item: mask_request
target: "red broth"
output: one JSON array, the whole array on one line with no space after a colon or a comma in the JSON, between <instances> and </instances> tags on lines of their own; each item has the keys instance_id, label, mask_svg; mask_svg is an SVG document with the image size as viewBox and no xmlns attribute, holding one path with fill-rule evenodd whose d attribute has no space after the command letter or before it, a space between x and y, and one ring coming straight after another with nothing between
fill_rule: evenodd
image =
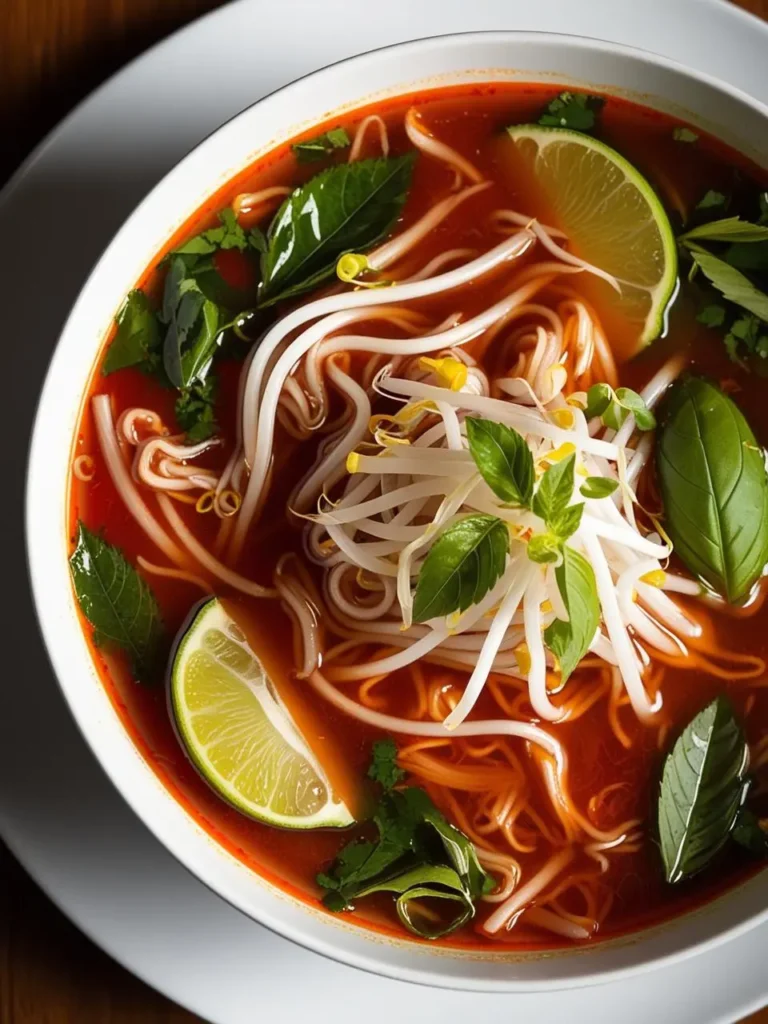
<instances>
[{"instance_id":1,"label":"red broth","mask_svg":"<svg viewBox=\"0 0 768 1024\"><path fill-rule=\"evenodd\" d=\"M668 668L664 683L666 731L661 737L625 711L621 720L633 744L627 751L609 726L604 701L598 701L574 723L556 726L571 760L573 796L582 807L603 785L617 783L612 805L603 811L613 823L627 817L643 819L643 840L640 851L612 859L602 882L614 899L596 938L603 939L654 924L704 903L749 876L755 863L735 848L697 878L674 888L665 884L652 836L654 804L662 755L672 739L708 700L726 690L752 744L768 733L768 691L699 673ZM264 878L314 906L320 905L315 876L349 839L349 834L328 830L298 834L262 825L233 809L207 786L182 750L170 721L163 679L137 686L121 657L93 647L92 656L113 704L140 751L172 795L214 839ZM454 213L418 248L419 265L451 247L488 248L497 240L484 226L501 199L515 209L530 210L529 198L499 165L498 134L505 125L534 120L558 89L536 85L497 84L428 91L376 104L375 112L386 120L394 154L409 148L402 125L405 109L416 104L430 128L497 183ZM735 166L748 178L759 180L759 172L714 139L701 137L695 146L674 141L669 117L622 100L609 97L600 115L600 136L634 163L660 192L669 210L692 207L706 189L731 189ZM728 359L719 336L697 323L685 290L673 308L667 336L620 369L621 382L639 389L674 350L685 350L699 370L732 387L761 444L768 442L768 411L763 397L764 380L740 371ZM72 454L92 456L96 473L91 483L72 478L68 533L73 544L78 520L121 548L132 563L139 555L154 563L165 561L128 514L111 481L99 450L89 405L86 400ZM297 442L278 428L271 492L238 568L246 575L268 585L278 554L292 549L301 555L301 535L284 514L288 493L316 456L314 441ZM318 165L298 166L289 146L284 145L241 173L195 213L167 248L216 223L216 213L238 194L277 184L295 185L315 174ZM173 424L173 393L139 371L129 369L104 377L96 365L87 394L108 393L117 412L132 406L149 407ZM377 731L348 721L306 686L303 697L342 750L349 769L364 776ZM292 625L277 601L258 601L259 655L278 672L291 673ZM768 607L750 617L712 616L715 632L731 649L768 658ZM565 940L524 925L493 940L468 925L442 942L453 947L543 949L567 944ZM412 224L450 186L452 173L434 160L419 159L401 226ZM201 596L191 585L153 576L149 578L169 631L176 632ZM223 462L232 449L240 360L227 358L219 365L220 391L216 410L226 444L217 457ZM381 931L402 935L388 896L363 900L346 920ZM583 289L598 304L619 358L629 343L601 288L586 284ZM383 683L390 713L408 715L412 692L397 674ZM217 268L231 284L250 284L236 255L222 253ZM203 543L212 542L214 523L185 506L177 506ZM438 321L455 310L456 298L441 296L416 304ZM490 303L485 285L479 284L461 305L468 316ZM156 298L161 287L155 261L138 284ZM494 717L494 706L485 693L476 707L479 717ZM343 119L349 135L371 108ZM461 675L442 668L446 686L463 686ZM370 132L366 152L377 154L376 133Z\"/></svg>"}]
</instances>

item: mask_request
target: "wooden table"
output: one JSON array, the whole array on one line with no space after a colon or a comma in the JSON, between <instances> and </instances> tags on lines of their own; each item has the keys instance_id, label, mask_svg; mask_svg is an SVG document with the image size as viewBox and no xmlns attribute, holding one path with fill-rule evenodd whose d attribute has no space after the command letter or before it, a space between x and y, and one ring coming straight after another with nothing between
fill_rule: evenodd
<instances>
[{"instance_id":1,"label":"wooden table","mask_svg":"<svg viewBox=\"0 0 768 1024\"><path fill-rule=\"evenodd\" d=\"M1 0L0 31L0 185L36 143L85 95L134 56L193 18L222 4L222 0ZM0 843L0 1024L190 1024L197 1019L146 987L93 945L52 905ZM740 0L742 6L768 19L768 0ZM768 1024L768 1009L750 1019L751 1024Z\"/></svg>"}]
</instances>

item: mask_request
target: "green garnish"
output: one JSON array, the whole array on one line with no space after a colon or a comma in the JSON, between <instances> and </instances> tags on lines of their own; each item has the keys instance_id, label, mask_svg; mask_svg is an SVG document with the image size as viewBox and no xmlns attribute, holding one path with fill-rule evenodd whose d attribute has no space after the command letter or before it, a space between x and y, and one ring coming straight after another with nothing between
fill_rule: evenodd
<instances>
[{"instance_id":1,"label":"green garnish","mask_svg":"<svg viewBox=\"0 0 768 1024\"><path fill-rule=\"evenodd\" d=\"M469 417L465 420L470 453L485 482L502 501L517 507L530 508L533 494L535 475L533 457L526 441L517 431L506 425L478 418Z\"/></svg>"},{"instance_id":2,"label":"green garnish","mask_svg":"<svg viewBox=\"0 0 768 1024\"><path fill-rule=\"evenodd\" d=\"M405 777L406 772L397 765L397 746L392 738L374 742L372 749L372 759L367 773L369 778L379 783L386 789L391 789Z\"/></svg>"},{"instance_id":3,"label":"green garnish","mask_svg":"<svg viewBox=\"0 0 768 1024\"><path fill-rule=\"evenodd\" d=\"M724 211L729 206L729 197L719 191L713 190L708 190L695 206L695 210L700 212L715 209Z\"/></svg>"},{"instance_id":4,"label":"green garnish","mask_svg":"<svg viewBox=\"0 0 768 1024\"><path fill-rule=\"evenodd\" d=\"M149 682L153 678L165 633L157 603L149 586L119 550L91 531L81 522L78 527L77 543L69 562L74 587L82 613L94 628L93 643L122 650L129 658L132 671L139 682Z\"/></svg>"},{"instance_id":5,"label":"green garnish","mask_svg":"<svg viewBox=\"0 0 768 1024\"><path fill-rule=\"evenodd\" d=\"M146 369L152 358L156 358L160 340L160 329L156 315L151 308L144 292L136 288L128 294L115 319L117 330L104 359L102 369L104 375L132 366Z\"/></svg>"},{"instance_id":6,"label":"green garnish","mask_svg":"<svg viewBox=\"0 0 768 1024\"><path fill-rule=\"evenodd\" d=\"M509 548L509 532L502 520L487 514L475 514L464 517L442 532L431 548L420 570L413 602L413 621L419 622L465 610L482 599L503 573Z\"/></svg>"},{"instance_id":7,"label":"green garnish","mask_svg":"<svg viewBox=\"0 0 768 1024\"><path fill-rule=\"evenodd\" d=\"M285 201L275 216L269 228L266 251L261 260L262 280L259 289L259 304L263 307L301 294L313 288L334 274L339 257L348 252L360 253L371 247L387 235L400 214L408 193L415 158L412 153L396 158L367 160L330 167L296 189Z\"/></svg>"},{"instance_id":8,"label":"green garnish","mask_svg":"<svg viewBox=\"0 0 768 1024\"><path fill-rule=\"evenodd\" d=\"M558 659L562 684L566 681L587 652L595 637L600 624L600 608L594 571L586 558L570 546L564 546L562 563L554 570L559 592L568 613L568 622L557 619L544 631L544 642Z\"/></svg>"},{"instance_id":9,"label":"green garnish","mask_svg":"<svg viewBox=\"0 0 768 1024\"><path fill-rule=\"evenodd\" d=\"M665 760L658 802L658 821L660 848L667 882L677 883L697 873L709 865L728 840L736 824L747 786L745 775L748 758L748 748L742 731L726 698L720 696L695 716L679 737Z\"/></svg>"},{"instance_id":10,"label":"green garnish","mask_svg":"<svg viewBox=\"0 0 768 1024\"><path fill-rule=\"evenodd\" d=\"M623 387L614 390L607 384L601 383L592 386L587 393L587 407L585 411L586 418L600 417L604 425L616 430L620 429L629 414L633 415L638 429L642 431L654 430L656 423L655 416L647 407L642 397L631 389Z\"/></svg>"},{"instance_id":11,"label":"green garnish","mask_svg":"<svg viewBox=\"0 0 768 1024\"><path fill-rule=\"evenodd\" d=\"M396 897L396 910L401 921L408 930L423 938L433 939L446 935L460 927L474 916L474 903L481 896L494 888L494 880L481 868L474 846L460 830L447 821L424 790L414 787L397 790L391 787L396 781L387 770L383 779L379 777L383 761L391 765L392 740L376 744L369 774L385 786L372 819L377 831L376 840L355 839L344 847L328 870L317 875L318 885L326 891L323 901L328 909L339 911L354 909L354 902L375 892L392 892ZM434 914L421 914L422 907L432 910L443 908L437 923Z\"/></svg>"},{"instance_id":12,"label":"green garnish","mask_svg":"<svg viewBox=\"0 0 768 1024\"><path fill-rule=\"evenodd\" d=\"M752 853L762 857L768 856L768 822L764 819L760 819L749 809L742 807L738 814L732 833L733 840Z\"/></svg>"},{"instance_id":13,"label":"green garnish","mask_svg":"<svg viewBox=\"0 0 768 1024\"><path fill-rule=\"evenodd\" d=\"M299 163L310 163L325 159L336 151L348 148L352 142L344 128L339 127L310 139L292 145L292 149Z\"/></svg>"},{"instance_id":14,"label":"green garnish","mask_svg":"<svg viewBox=\"0 0 768 1024\"><path fill-rule=\"evenodd\" d=\"M699 137L697 133L684 126L680 126L673 129L672 136L675 141L686 143L695 143Z\"/></svg>"},{"instance_id":15,"label":"green garnish","mask_svg":"<svg viewBox=\"0 0 768 1024\"><path fill-rule=\"evenodd\" d=\"M734 605L744 600L762 574L768 560L768 480L761 450L744 416L733 401L714 384L702 378L684 377L671 387L662 405L660 430L657 436L656 462L663 503L666 528L676 552L687 568Z\"/></svg>"},{"instance_id":16,"label":"green garnish","mask_svg":"<svg viewBox=\"0 0 768 1024\"><path fill-rule=\"evenodd\" d=\"M567 91L562 93L548 104L546 111L538 118L538 124L551 127L559 127L587 133L594 129L597 116L606 101L601 97L578 92Z\"/></svg>"},{"instance_id":17,"label":"green garnish","mask_svg":"<svg viewBox=\"0 0 768 1024\"><path fill-rule=\"evenodd\" d=\"M218 383L215 375L209 374L205 380L196 383L181 393L174 406L174 411L177 423L185 433L189 442L194 444L207 439L217 433L218 427L215 416L215 405Z\"/></svg>"},{"instance_id":18,"label":"green garnish","mask_svg":"<svg viewBox=\"0 0 768 1024\"><path fill-rule=\"evenodd\" d=\"M584 481L579 489L582 496L589 499L602 499L608 497L614 493L619 485L618 481L610 478L602 477L588 476Z\"/></svg>"}]
</instances>

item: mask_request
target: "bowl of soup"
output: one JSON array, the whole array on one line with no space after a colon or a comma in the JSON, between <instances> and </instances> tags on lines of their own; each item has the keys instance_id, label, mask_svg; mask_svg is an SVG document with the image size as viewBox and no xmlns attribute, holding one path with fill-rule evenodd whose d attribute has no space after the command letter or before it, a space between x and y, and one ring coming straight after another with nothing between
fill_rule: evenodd
<instances>
[{"instance_id":1,"label":"bowl of soup","mask_svg":"<svg viewBox=\"0 0 768 1024\"><path fill-rule=\"evenodd\" d=\"M695 952L767 917L768 715L764 570L768 561L765 378L768 355L768 192L765 108L742 93L653 55L602 42L554 35L490 33L416 41L348 60L286 87L235 117L183 160L130 216L91 274L61 335L41 398L30 458L27 517L31 580L45 641L61 686L85 737L121 793L157 837L204 883L254 919L325 955L394 977L444 986L508 991L592 983Z\"/></svg>"}]
</instances>

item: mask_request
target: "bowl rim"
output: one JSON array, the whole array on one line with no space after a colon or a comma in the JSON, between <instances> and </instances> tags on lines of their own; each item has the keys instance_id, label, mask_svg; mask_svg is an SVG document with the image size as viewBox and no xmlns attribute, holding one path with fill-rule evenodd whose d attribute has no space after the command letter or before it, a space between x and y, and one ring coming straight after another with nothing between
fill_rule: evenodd
<instances>
[{"instance_id":1,"label":"bowl rim","mask_svg":"<svg viewBox=\"0 0 768 1024\"><path fill-rule=\"evenodd\" d=\"M488 30L428 36L374 48L325 65L267 93L219 125L191 149L149 191L126 218L95 261L61 329L47 367L35 414L28 448L24 511L24 527L28 577L38 626L57 685L78 728L100 766L122 798L155 837L190 874L243 915L295 943L328 958L372 973L411 983L469 991L522 992L575 988L614 981L658 967L672 964L716 947L768 920L768 904L742 921L720 928L710 937L687 942L680 948L647 956L633 963L552 979L455 978L449 973L436 973L428 967L390 964L376 957L377 941L367 942L364 953L340 949L331 936L342 934L342 929L326 928L322 937L288 923L269 909L244 910L237 895L219 879L211 878L184 848L187 837L176 837L161 818L148 815L125 772L89 722L78 698L66 681L71 672L64 660L59 637L45 611L49 600L45 590L45 563L35 529L45 491L40 472L45 412L50 400L65 341L74 331L98 269L122 247L124 233L157 194L167 190L173 179L226 128L278 96L300 95L310 81L338 69L397 52L408 55L445 46L500 42L545 43L632 59L679 75L730 97L768 121L768 106L741 89L710 74L644 48L576 34L541 31ZM596 952L616 942L640 946L644 938L700 914L751 883L753 879L728 890L699 908L677 915L668 921L592 947ZM201 829L148 763L123 724L99 680L124 739L160 787L165 797L222 855L233 856ZM432 948L406 940L392 942L412 952L442 953L424 960L472 963L473 958L446 947ZM386 90L387 96L405 95L423 81L416 78ZM237 862L269 891L278 888L256 870ZM367 940L381 938L365 927L354 927L354 933ZM297 898L287 896L304 910L306 922L313 916L313 908ZM512 958L502 952L483 959L500 965ZM543 955L557 958L573 955L566 949ZM94 351L90 373L104 337L102 332ZM352 111L369 102L364 96L349 107ZM67 533L60 523L59 542ZM66 600L74 605L71 589ZM649 92L650 99L663 99Z\"/></svg>"}]
</instances>

